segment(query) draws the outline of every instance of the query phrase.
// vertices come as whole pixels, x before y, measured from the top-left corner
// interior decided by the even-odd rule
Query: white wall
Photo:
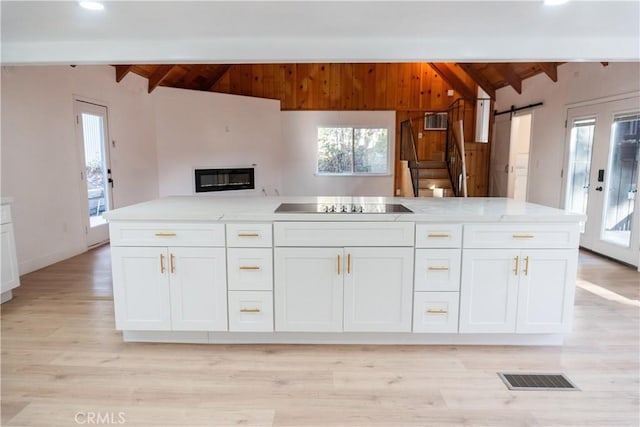
[[[395,141],[395,111],[284,111],[282,113],[283,163],[283,194],[290,195],[301,195],[324,196],[330,195],[379,196],[393,196],[393,165]],[[317,166],[317,126],[344,126],[360,126],[385,127],[389,129],[390,161],[390,176],[320,176],[316,174]]]
[[[263,188],[270,195],[274,195],[276,190],[282,194],[281,175],[281,147],[280,102],[275,100],[169,88],[157,88],[152,94],[156,126],[160,196],[194,194],[194,168],[249,167],[255,163],[256,189],[217,193],[207,193],[207,195],[260,195]]]
[[[496,94],[496,109],[500,111],[509,109],[511,105],[518,107],[538,102],[544,102],[544,106],[533,109],[533,125],[531,142],[528,193],[528,201],[554,207],[561,207],[562,182],[561,171],[564,166],[565,122],[567,105],[640,90],[640,63],[610,63],[605,67],[598,63],[567,63],[558,67],[558,82],[552,82],[544,73],[523,81],[522,94],[518,95],[511,87],[500,88]]]
[[[79,179],[81,168],[74,126],[73,95],[103,103],[108,106],[110,135],[117,145],[111,149],[112,169],[115,183],[113,194],[115,208],[157,197],[157,167],[151,104],[146,92],[147,80],[131,74],[120,83],[116,83],[114,68],[109,66],[50,66],[6,67],[2,68],[1,119],[1,194],[14,198],[13,214],[20,273],[23,274],[85,251],[86,245],[82,207],[87,200]]]

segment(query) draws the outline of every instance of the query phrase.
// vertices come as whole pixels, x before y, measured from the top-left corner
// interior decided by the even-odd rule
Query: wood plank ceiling
[[[304,89],[304,85],[326,86],[324,95],[328,96],[334,81],[345,80],[345,73],[350,73],[354,83],[365,85],[367,80],[384,78],[389,79],[390,74],[395,73],[399,76],[404,72],[400,68],[407,68],[408,80],[421,80],[420,70],[428,66],[436,77],[440,76],[447,86],[456,90],[460,97],[471,100],[476,98],[476,86],[481,87],[493,100],[497,89],[510,85],[516,92],[522,93],[522,81],[541,73],[546,74],[551,81],[557,82],[557,67],[563,63],[551,62],[523,63],[461,63],[375,64],[158,64],[115,65],[116,81],[120,82],[128,73],[134,73],[148,79],[148,92],[150,93],[159,86],[247,95],[283,100],[283,109],[304,109],[304,105],[284,103],[288,90]],[[372,101],[366,109],[376,109],[389,107]],[[313,79],[324,79],[319,83]],[[255,90],[259,83],[261,90]]]

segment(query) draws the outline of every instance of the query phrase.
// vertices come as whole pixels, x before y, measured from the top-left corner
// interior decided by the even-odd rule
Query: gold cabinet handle
[[[258,308],[244,308],[239,310],[241,311],[239,312],[244,313],[259,313],[261,310]]]
[[[341,257],[339,254],[337,257],[337,274],[340,275],[341,273]]]
[[[173,253],[171,253],[170,256],[170,269],[171,273],[175,273],[175,257]]]
[[[446,238],[450,237],[450,235],[446,233],[429,233],[428,236],[430,238]]]
[[[351,255],[349,253],[347,256],[347,274],[350,274]]]
[[[237,236],[240,237],[258,237],[260,236],[259,233],[238,233]]]
[[[425,313],[441,314],[445,314],[449,312],[447,310],[439,309],[429,309],[425,311],[427,312]]]
[[[518,274],[519,268],[519,258],[517,255],[515,258],[514,256],[515,266],[513,271],[517,277]]]
[[[177,234],[174,232],[158,232],[154,234],[156,235],[154,236],[159,237],[175,237]]]
[[[165,272],[164,259],[164,255],[162,254],[160,254],[160,270],[163,275]]]
[[[525,263],[524,272],[525,276],[528,276],[529,264],[529,256],[526,256],[525,259]]]
[[[525,239],[534,238],[535,236],[531,234],[513,234],[512,237],[516,239]]]
[[[428,270],[433,271],[445,271],[449,270],[449,267],[443,266],[432,266],[428,267]]]
[[[240,266],[239,269],[242,270],[259,270],[262,268],[259,266]]]

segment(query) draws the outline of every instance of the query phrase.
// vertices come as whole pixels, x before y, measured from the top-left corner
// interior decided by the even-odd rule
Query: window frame
[[[390,137],[391,131],[388,126],[380,125],[358,125],[335,124],[331,125],[318,125],[316,128],[315,138],[316,142],[315,155],[315,176],[338,177],[385,177],[392,176],[391,149]],[[356,172],[352,170],[351,172],[323,172],[319,171],[319,158],[318,131],[322,128],[352,128],[352,137],[355,136],[355,129],[385,129],[387,132],[387,145],[386,154],[387,158],[386,165],[386,172],[375,173],[373,172]],[[355,149],[354,138],[352,138],[351,145],[351,149],[352,157],[355,163]],[[352,168],[356,167],[352,162]]]

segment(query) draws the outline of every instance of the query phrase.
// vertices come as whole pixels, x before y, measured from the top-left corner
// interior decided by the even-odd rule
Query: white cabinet
[[[570,331],[577,264],[577,249],[465,249],[463,255],[460,306],[460,333],[555,333]]]
[[[273,301],[273,268],[272,227],[270,223],[226,224],[227,258],[227,272],[229,331],[248,332],[272,332],[274,328]]]
[[[414,297],[413,332],[440,333],[458,333],[458,320],[459,292],[416,292]]]
[[[226,287],[225,248],[167,247],[112,247],[112,261],[116,328],[122,330],[181,330],[196,331],[227,330]]]
[[[413,248],[275,248],[275,315],[277,331],[339,332],[409,332],[411,327]]]
[[[461,249],[416,249],[415,262],[415,291],[443,291],[458,292],[460,287],[460,273],[461,253]]]
[[[339,332],[343,330],[343,273],[345,266],[342,248],[275,248],[275,262],[274,266],[275,280],[274,298],[275,302],[275,331]]]
[[[344,282],[344,331],[355,332],[411,332],[411,322],[413,282],[413,248],[345,248],[346,268],[343,272]]]
[[[18,266],[15,244],[15,239],[11,213],[11,209],[9,204],[2,204],[0,214],[0,232],[1,280],[1,294],[2,302],[9,301],[12,297],[12,290],[20,285]]]

